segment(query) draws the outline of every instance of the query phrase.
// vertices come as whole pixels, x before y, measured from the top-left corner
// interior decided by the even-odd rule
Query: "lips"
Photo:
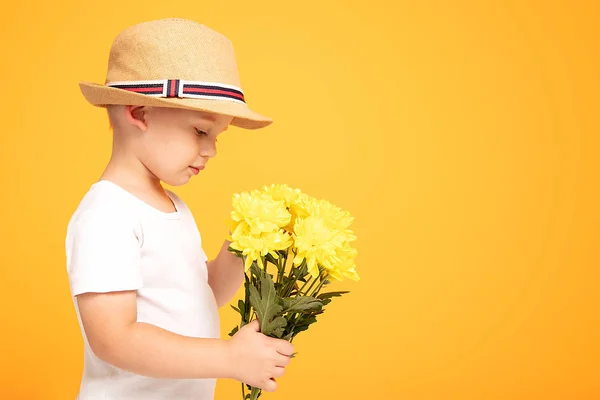
[[[204,169],[206,167],[203,165],[199,166],[192,166],[188,167],[192,170],[193,173],[197,175],[199,172],[199,171]]]

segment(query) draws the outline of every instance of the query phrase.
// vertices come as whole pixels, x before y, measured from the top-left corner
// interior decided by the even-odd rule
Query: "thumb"
[[[260,325],[258,320],[256,319],[254,320],[253,320],[249,323],[245,325],[242,329],[246,329],[251,330],[255,332],[259,332],[260,330]]]

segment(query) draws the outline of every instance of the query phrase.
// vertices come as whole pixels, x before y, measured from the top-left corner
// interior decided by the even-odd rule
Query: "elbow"
[[[97,358],[111,365],[121,368],[123,368],[122,361],[124,358],[124,350],[126,347],[125,342],[122,337],[114,334],[108,334],[108,333],[100,337],[96,337],[91,340],[87,339],[92,352]]]
[[[112,360],[114,352],[111,346],[107,340],[100,340],[97,339],[93,340],[88,340],[89,346],[94,356],[101,360],[110,364],[114,364]]]

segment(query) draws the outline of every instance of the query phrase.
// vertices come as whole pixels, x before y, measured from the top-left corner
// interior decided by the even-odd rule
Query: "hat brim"
[[[112,104],[149,106],[162,107],[178,108],[201,111],[226,115],[234,117],[230,124],[245,129],[257,129],[265,127],[271,124],[273,120],[253,111],[246,105],[237,101],[187,98],[166,98],[151,96],[130,91],[89,82],[80,82],[79,85],[82,93],[88,102],[95,106],[102,107]]]

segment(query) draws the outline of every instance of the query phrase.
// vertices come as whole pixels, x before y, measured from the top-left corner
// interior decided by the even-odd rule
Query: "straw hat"
[[[140,23],[130,27],[118,34],[113,43],[110,52],[106,80],[104,85],[87,82],[79,82],[80,88],[84,96],[91,104],[101,107],[111,104],[152,106],[180,108],[210,112],[233,116],[232,125],[247,129],[257,129],[272,124],[272,120],[253,111],[248,107],[240,83],[232,42],[225,36],[197,22],[178,18],[171,18]]]

